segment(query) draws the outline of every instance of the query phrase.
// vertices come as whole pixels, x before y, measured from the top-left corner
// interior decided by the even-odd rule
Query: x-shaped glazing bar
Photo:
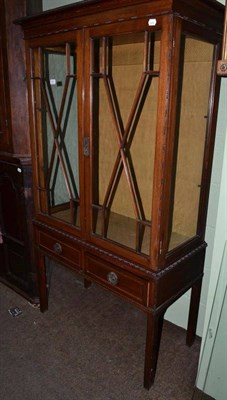
[[[68,94],[69,83],[71,78],[75,79],[77,77],[73,74],[71,74],[70,67],[70,44],[66,43],[66,76],[60,108],[59,114],[57,119],[57,123],[56,127],[48,98],[44,82],[45,82],[43,76],[43,72],[41,72],[40,82],[41,92],[42,92],[45,106],[49,118],[50,124],[54,139],[50,160],[50,162],[47,174],[46,185],[46,190],[48,190],[52,173],[56,151],[57,151],[60,164],[62,169],[67,191],[69,196],[69,199],[72,200],[74,196],[72,191],[65,164],[60,145],[58,141],[59,134],[66,102],[67,92]]]
[[[150,53],[151,49],[148,33],[145,31],[145,38],[143,71],[128,119],[125,129],[122,125],[117,103],[114,86],[109,71],[107,50],[110,51],[107,37],[103,39],[103,71],[102,75],[107,95],[109,105],[113,122],[115,127],[115,131],[118,147],[119,148],[117,156],[103,203],[103,209],[109,209],[118,185],[123,168],[124,169],[129,189],[132,196],[135,215],[137,220],[145,220],[145,217],[139,191],[138,188],[131,158],[128,157],[128,164],[127,161],[126,151],[129,151],[131,143],[127,143],[128,138],[133,126],[133,123],[136,119],[140,111],[140,106],[143,100],[145,89],[149,83],[148,76],[157,76],[159,72],[150,70],[150,63],[149,61],[151,57]]]

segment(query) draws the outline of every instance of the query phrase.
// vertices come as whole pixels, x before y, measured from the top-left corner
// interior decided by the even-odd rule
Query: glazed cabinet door
[[[29,54],[31,77],[31,90],[33,98],[33,138],[32,142],[35,162],[34,168],[36,187],[35,201],[38,218],[43,219],[56,226],[66,225],[80,234],[81,226],[81,220],[83,216],[83,169],[81,157],[81,125],[82,67],[81,52],[82,40],[80,33],[58,35],[48,38],[31,41],[28,48]]]
[[[152,209],[158,209],[160,182],[158,178],[160,163],[155,163],[157,153],[162,146],[162,139],[164,135],[165,95],[167,89],[168,51],[166,44],[169,40],[170,19],[163,17],[152,19],[143,19],[90,29],[87,38],[89,45],[86,58],[91,60],[86,74],[89,78],[86,88],[91,97],[87,102],[91,118],[90,125],[85,129],[90,133],[92,146],[90,167],[91,189],[89,205],[90,219],[89,233],[92,241],[141,263],[148,265],[152,254],[151,243],[158,242],[157,217]]]

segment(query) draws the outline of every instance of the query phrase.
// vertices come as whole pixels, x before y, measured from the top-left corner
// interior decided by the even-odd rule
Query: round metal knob
[[[116,273],[114,272],[109,272],[107,275],[107,279],[110,284],[114,286],[116,286],[118,283],[119,279]]]
[[[222,72],[226,72],[227,70],[227,63],[223,63],[222,65],[221,63],[220,69]]]
[[[56,242],[53,246],[53,251],[58,254],[61,254],[62,252],[62,247],[60,243]]]

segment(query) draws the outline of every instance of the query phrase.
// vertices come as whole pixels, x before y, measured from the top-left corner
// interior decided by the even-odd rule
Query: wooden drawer
[[[77,268],[77,269],[80,268],[81,262],[81,254],[80,250],[73,245],[66,243],[58,238],[48,234],[41,232],[39,232],[39,244],[41,249],[50,254],[59,260],[59,262],[62,262]]]
[[[86,253],[85,257],[85,261],[86,275],[96,282],[121,295],[130,299],[139,304],[147,305],[147,301],[148,281],[140,277],[134,275],[130,273],[124,271],[116,267],[112,264],[107,262],[92,255]]]

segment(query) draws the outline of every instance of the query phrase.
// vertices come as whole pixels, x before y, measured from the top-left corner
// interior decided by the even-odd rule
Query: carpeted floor
[[[189,349],[185,344],[185,331],[165,321],[164,325],[155,384],[148,393],[143,387],[143,370],[146,323],[145,316],[142,312],[111,294],[94,285],[85,290],[78,276],[62,267],[56,266],[53,270],[49,303],[49,311],[43,314],[10,289],[0,283],[0,400],[7,400],[191,400],[196,376],[200,344],[199,340]],[[18,306],[23,314],[14,318],[7,312],[9,308]]]

